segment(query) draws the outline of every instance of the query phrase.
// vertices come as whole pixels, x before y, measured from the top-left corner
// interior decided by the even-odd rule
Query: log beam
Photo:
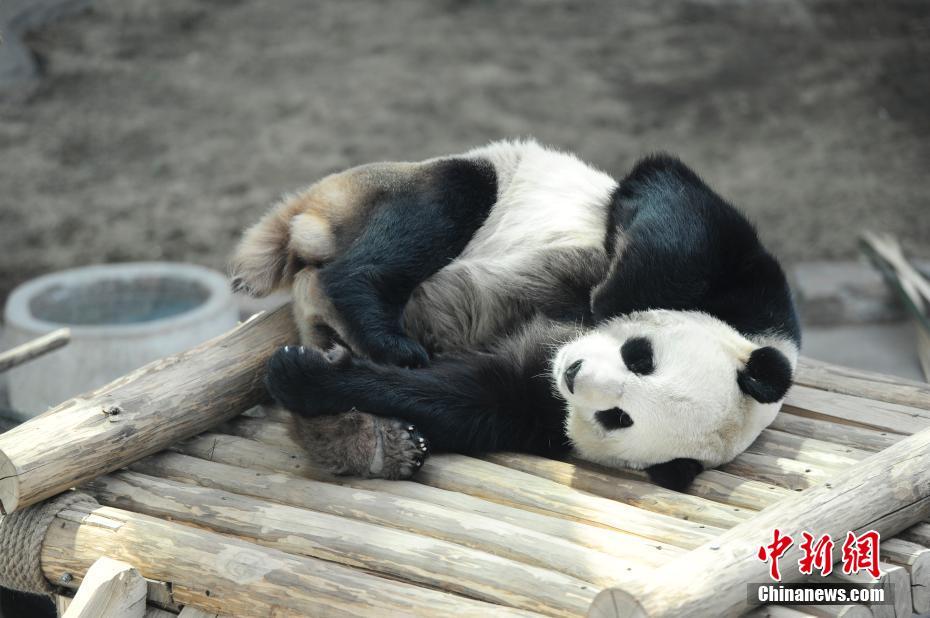
[[[748,609],[746,582],[767,581],[768,565],[757,558],[758,547],[769,541],[775,527],[797,539],[803,530],[813,530],[843,539],[849,530],[861,532],[872,528],[888,538],[930,515],[930,431],[922,431],[838,474],[830,480],[770,507],[752,519],[731,529],[720,536],[656,571],[652,577],[632,584],[624,589],[608,589],[599,594],[589,611],[596,616],[642,616],[659,617],[689,615],[735,615]],[[799,544],[795,543],[782,559],[784,565],[796,562],[800,556]],[[802,577],[795,569],[785,569],[782,574],[786,581]],[[667,587],[669,581],[677,582],[676,587]]]
[[[42,547],[41,562],[44,574],[51,582],[69,581],[69,586],[78,586],[91,565],[102,555],[130,563],[145,577],[172,583],[173,597],[180,603],[223,615],[250,616],[266,615],[363,616],[407,615],[424,606],[441,615],[484,617],[491,614],[509,616],[529,616],[533,614],[386,579],[330,562],[291,554],[257,545],[240,539],[119,509],[79,504],[58,513],[48,531]]]
[[[288,305],[271,313],[258,316],[225,334],[189,351],[154,362],[91,393],[66,401],[52,410],[0,435],[0,514],[8,513],[33,504],[100,475],[122,467],[146,455],[163,449],[177,441],[197,434],[261,402],[265,396],[261,381],[267,359],[276,348],[298,339]]]

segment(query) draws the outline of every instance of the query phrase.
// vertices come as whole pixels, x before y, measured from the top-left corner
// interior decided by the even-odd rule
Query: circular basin
[[[67,346],[9,371],[7,376],[11,408],[23,419],[33,416],[69,398],[100,386],[153,360],[188,349],[235,326],[239,316],[226,277],[216,271],[190,264],[154,262],[92,266],[52,273],[27,282],[15,289],[8,299],[5,311],[4,350],[63,327],[71,329],[71,341]]]

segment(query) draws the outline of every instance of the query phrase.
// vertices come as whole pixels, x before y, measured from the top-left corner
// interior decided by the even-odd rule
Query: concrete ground
[[[9,43],[0,52],[0,303],[17,283],[47,271],[91,263],[159,259],[189,261],[221,269],[242,228],[254,221],[277,196],[347,166],[382,159],[415,159],[461,150],[493,139],[533,135],[620,176],[640,155],[660,149],[678,153],[756,221],[764,240],[790,267],[804,261],[853,257],[861,228],[896,232],[911,256],[930,258],[930,174],[930,3],[908,0],[763,0],[593,1],[579,4],[560,0],[406,0],[384,3],[235,0],[93,0],[84,10],[50,23],[35,12],[11,33],[9,19],[18,7],[48,4],[73,10],[87,0],[11,0],[0,6],[0,30]],[[816,358],[918,378],[909,326],[823,326],[822,319],[807,328],[804,352]]]
[[[860,369],[879,372],[919,381],[925,381],[918,359],[915,344],[914,326],[907,322],[880,324],[858,324],[829,327],[821,326],[807,326],[803,332],[803,354],[809,357]]]
[[[737,0],[600,0],[578,3],[555,0],[400,0],[393,2],[214,0],[95,0],[83,13],[35,28],[21,38],[41,76],[5,89],[0,107],[0,301],[16,283],[46,271],[95,262],[172,258],[221,268],[238,234],[278,195],[346,166],[382,159],[414,159],[457,151],[497,138],[530,135],[569,150],[619,177],[641,155],[662,148],[679,154],[756,220],[768,245],[788,262],[853,256],[856,233],[864,226],[899,233],[912,253],[930,258],[930,217],[925,216],[930,185],[930,3],[914,1],[770,0],[748,3]]]

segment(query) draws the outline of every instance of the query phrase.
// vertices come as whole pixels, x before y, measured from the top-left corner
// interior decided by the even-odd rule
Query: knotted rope
[[[89,495],[77,492],[66,492],[56,497],[5,516],[0,516],[0,586],[23,592],[50,595],[54,593],[54,588],[44,576],[41,565],[41,548],[48,529],[54,519],[61,511],[79,503],[91,503],[96,505],[96,501]]]

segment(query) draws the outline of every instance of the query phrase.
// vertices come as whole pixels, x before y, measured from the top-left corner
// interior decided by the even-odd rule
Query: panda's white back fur
[[[498,177],[498,199],[486,220],[463,251],[457,261],[492,260],[508,263],[523,260],[542,250],[603,247],[609,197],[618,185],[614,179],[584,163],[573,155],[542,147],[534,141],[498,142],[467,152],[465,157],[480,157],[492,162]]]
[[[547,296],[559,291],[554,281],[567,270],[595,281],[602,279],[607,267],[604,242],[610,196],[618,183],[606,174],[584,163],[573,155],[543,147],[533,140],[495,142],[454,157],[490,160],[497,176],[497,199],[486,219],[457,258],[426,281],[415,291],[407,310],[406,326],[418,338],[429,340],[433,347],[445,350],[487,344],[517,317],[514,313],[520,304],[547,304]]]

